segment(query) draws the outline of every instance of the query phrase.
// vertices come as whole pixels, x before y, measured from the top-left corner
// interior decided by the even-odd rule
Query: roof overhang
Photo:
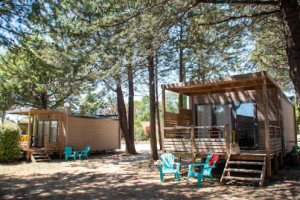
[[[6,114],[11,114],[28,115],[45,115],[58,114],[62,113],[62,111],[56,110],[39,109],[26,109],[22,110],[16,110],[6,111]]]
[[[280,86],[268,73],[264,72],[253,73],[240,75],[231,76],[220,78],[211,79],[202,81],[194,81],[190,82],[178,83],[163,85],[161,86],[167,90],[188,96],[197,96],[213,94],[233,92],[243,91],[250,90],[258,90],[262,89],[264,76],[266,79],[267,88],[280,88]]]

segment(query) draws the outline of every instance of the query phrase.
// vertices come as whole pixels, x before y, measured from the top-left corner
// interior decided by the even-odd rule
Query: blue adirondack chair
[[[180,167],[180,163],[173,161],[175,160],[175,156],[173,154],[169,153],[166,153],[161,156],[161,158],[162,164],[158,164],[157,166],[159,167],[160,172],[160,176],[161,182],[163,182],[165,173],[166,174],[175,174],[175,178],[178,180],[176,181],[180,181],[179,174]],[[176,165],[176,168],[173,167]]]
[[[75,161],[76,159],[76,155],[77,153],[72,151],[72,147],[67,147],[63,148],[66,150],[64,151],[65,157],[65,161],[69,161],[68,160],[69,157],[73,157]]]
[[[205,181],[204,180],[204,178],[207,177],[211,178],[212,182],[214,183],[212,175],[212,169],[215,168],[216,162],[218,161],[219,157],[215,154],[211,154],[207,156],[205,163],[191,164],[189,164],[189,169],[187,179],[187,183],[188,185],[189,177],[192,176],[197,177],[198,180],[197,185],[199,188],[201,185],[201,180]],[[193,169],[194,167],[198,167],[196,166],[202,166],[201,172],[194,172]],[[212,160],[210,162],[210,159],[214,159]]]
[[[86,157],[88,160],[88,153],[91,147],[89,146],[87,146],[85,150],[81,151],[78,151],[77,156],[78,154],[79,159]]]

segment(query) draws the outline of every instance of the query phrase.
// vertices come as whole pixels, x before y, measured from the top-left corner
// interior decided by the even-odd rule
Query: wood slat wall
[[[178,113],[166,112],[165,115],[164,124],[165,122],[165,127],[169,127],[178,126],[179,115]]]
[[[181,108],[179,113],[166,112],[164,118],[165,127],[183,126],[189,126],[193,125],[193,120],[192,122],[193,116],[192,110]]]
[[[271,146],[270,152],[272,153],[276,153],[281,151],[281,138],[270,138],[270,148]]]
[[[192,152],[192,148],[191,139],[177,138],[165,138],[164,141],[164,147],[166,152],[181,152],[190,153]]]
[[[214,153],[225,153],[226,151],[226,142],[225,138],[195,138],[195,149],[196,153],[203,153],[207,154]]]
[[[282,102],[283,110],[283,121],[284,127],[283,129],[284,137],[286,152],[289,153],[292,151],[293,151],[296,141],[295,132],[295,123],[294,108],[289,101],[285,99],[284,98]]]
[[[91,146],[91,151],[113,150],[120,148],[120,142],[119,121],[110,119],[95,119],[76,117],[68,116],[68,124],[67,135],[68,145],[74,148],[79,150],[84,149],[89,145]]]
[[[60,143],[58,142],[47,142],[46,146],[45,144],[46,148],[46,151],[59,151],[60,147]]]
[[[181,108],[178,120],[178,125],[181,126],[189,126],[193,125],[193,120],[192,122],[193,117],[193,113],[192,110],[186,109]]]

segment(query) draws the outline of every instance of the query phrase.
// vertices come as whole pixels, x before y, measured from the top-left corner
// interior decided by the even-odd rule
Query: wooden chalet
[[[121,137],[118,119],[111,119],[100,117],[74,116],[69,114],[68,109],[58,110],[30,109],[25,110],[15,110],[5,112],[8,114],[28,115],[28,122],[18,123],[23,132],[21,138],[20,147],[21,151],[25,152],[27,160],[31,159],[33,162],[40,161],[50,161],[49,153],[57,153],[61,156],[64,151],[64,147],[70,146],[75,150],[84,150],[89,144],[91,147],[91,151],[105,151],[119,149],[121,144],[120,139]]]
[[[162,85],[163,135],[163,152],[170,152],[174,154],[178,157],[190,157],[194,163],[196,158],[204,158],[209,154],[214,153],[219,155],[223,159],[227,159],[221,182],[223,184],[228,180],[256,181],[263,185],[266,170],[268,175],[271,175],[272,170],[278,171],[278,164],[283,165],[283,160],[286,155],[293,150],[296,140],[296,128],[294,108],[293,104],[283,94],[278,83],[266,72],[254,73],[200,81]],[[166,90],[190,97],[189,98],[189,110],[178,105],[178,113],[173,113],[166,111],[165,94]],[[249,166],[253,166],[252,170]]]

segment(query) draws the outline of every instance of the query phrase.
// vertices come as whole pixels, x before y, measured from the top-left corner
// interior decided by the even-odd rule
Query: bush
[[[143,127],[139,122],[135,122],[134,124],[135,140],[136,141],[146,141],[147,139],[147,138],[144,132]]]
[[[0,127],[0,161],[2,162],[6,162],[14,160],[19,158],[20,149],[19,146],[21,130],[17,127],[3,125],[1,126]]]

